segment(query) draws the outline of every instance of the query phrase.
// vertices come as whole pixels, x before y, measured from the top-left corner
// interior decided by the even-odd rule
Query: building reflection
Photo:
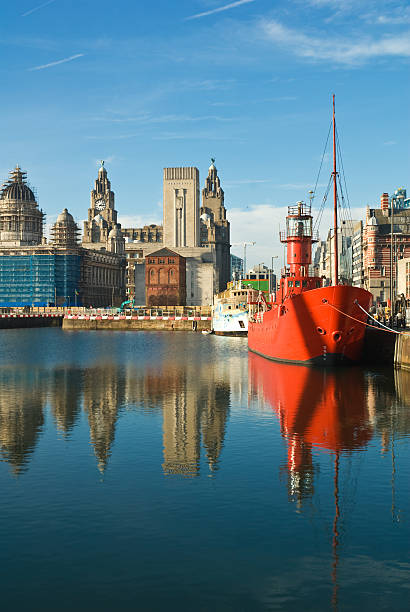
[[[160,370],[148,370],[145,374],[147,400],[155,396],[163,412],[163,470],[166,475],[180,475],[191,477],[198,475],[200,470],[201,444],[204,448],[209,469],[213,471],[217,469],[224,439],[226,425],[230,404],[230,389],[228,384],[220,380],[215,380],[212,367],[207,368],[205,378],[199,374],[197,366],[191,365],[182,368],[179,363],[163,364]]]
[[[97,460],[98,469],[103,473],[106,469],[115,435],[115,430],[120,407],[124,404],[126,384],[123,372],[120,368],[109,365],[99,367],[89,368],[83,371],[83,401],[84,409],[87,415],[90,431],[90,437]]]
[[[19,475],[27,469],[30,458],[33,452],[44,424],[44,409],[46,398],[46,391],[47,387],[45,378],[41,371],[30,368],[1,368],[0,374],[0,453],[2,458],[10,464],[14,474]]]
[[[82,382],[82,374],[81,370],[66,367],[52,370],[49,380],[49,393],[52,413],[58,430],[67,438],[73,429],[79,417],[81,408]]]
[[[217,363],[198,363],[202,359],[188,363],[182,357],[174,362],[164,361],[152,366],[137,367],[129,363],[123,368],[108,362],[84,369],[62,366],[54,369],[4,368],[0,370],[0,456],[13,467],[14,473],[19,474],[27,467],[45,422],[45,413],[48,408],[53,419],[48,421],[67,441],[73,436],[76,428],[84,423],[80,413],[85,415],[98,468],[102,473],[106,470],[113,448],[118,420],[122,409],[147,413],[162,412],[163,426],[163,455],[162,468],[165,475],[197,476],[200,472],[201,456],[212,473],[218,469],[223,447],[231,400],[231,383],[235,384],[236,394],[242,393],[241,369],[230,368],[226,363],[222,369]]]

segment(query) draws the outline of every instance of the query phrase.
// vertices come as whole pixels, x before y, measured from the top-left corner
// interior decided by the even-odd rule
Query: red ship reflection
[[[289,497],[300,509],[304,500],[313,496],[315,469],[313,458],[313,449],[319,447],[331,451],[334,455],[333,495],[334,507],[332,550],[332,573],[333,591],[332,602],[333,608],[337,609],[338,589],[337,571],[338,560],[340,507],[339,476],[339,464],[341,452],[355,451],[367,445],[372,436],[372,429],[369,421],[363,372],[358,368],[326,370],[272,362],[262,357],[249,353],[248,380],[250,393],[272,408],[278,415],[282,436],[287,440],[288,448],[287,472]]]

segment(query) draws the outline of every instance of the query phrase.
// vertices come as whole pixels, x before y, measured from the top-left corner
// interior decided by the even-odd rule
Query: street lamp
[[[271,271],[270,288],[272,293],[273,287],[273,283],[274,269],[274,265],[273,260],[279,258],[279,256],[272,256],[271,259]],[[275,287],[274,289],[276,293],[276,281],[275,283]]]

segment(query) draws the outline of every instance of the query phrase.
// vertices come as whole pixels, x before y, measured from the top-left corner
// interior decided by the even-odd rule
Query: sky
[[[149,0],[24,0],[0,3],[0,52],[1,98],[0,183],[17,163],[26,171],[50,224],[66,206],[80,224],[87,216],[90,195],[101,158],[105,163],[115,194],[119,220],[126,226],[162,222],[162,168],[170,166],[198,166],[202,187],[211,158],[215,156],[231,227],[232,252],[243,255],[242,241],[256,242],[247,252],[248,264],[269,263],[272,257],[283,254],[277,236],[288,205],[305,198],[316,181],[331,118],[331,95],[335,92],[338,129],[353,219],[363,218],[366,205],[379,206],[381,193],[409,186],[410,4],[401,0]],[[330,157],[326,155],[314,203],[319,206],[331,170]],[[330,224],[330,212],[324,215],[320,232],[325,235]]]

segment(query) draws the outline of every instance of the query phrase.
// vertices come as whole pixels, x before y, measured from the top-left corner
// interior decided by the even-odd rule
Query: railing
[[[280,240],[281,242],[285,242],[288,240],[300,238],[311,238],[312,242],[318,242],[320,239],[318,230],[314,230],[311,234],[293,235],[289,235],[284,231],[280,231],[279,234]]]
[[[288,215],[295,216],[310,216],[311,214],[311,205],[303,202],[300,202],[298,205],[294,206],[289,206],[288,209]]]

